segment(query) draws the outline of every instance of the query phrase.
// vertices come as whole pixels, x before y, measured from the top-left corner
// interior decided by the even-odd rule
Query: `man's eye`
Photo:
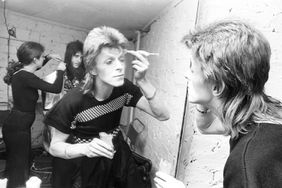
[[[108,60],[107,59],[106,64],[110,64],[114,61],[111,60]]]

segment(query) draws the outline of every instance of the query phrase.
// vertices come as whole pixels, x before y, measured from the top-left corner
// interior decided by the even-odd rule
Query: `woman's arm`
[[[66,141],[69,136],[69,135],[64,133],[60,131],[55,128],[51,127],[51,141],[49,149],[49,153],[53,156],[62,158],[66,159],[70,159],[79,157],[86,156],[90,158],[95,157],[102,157],[100,156],[106,157],[112,159],[114,154],[114,149],[106,143],[98,138],[94,138],[90,143],[72,144],[66,143]]]
[[[46,92],[55,93],[60,93],[62,89],[63,82],[63,78],[65,67],[65,63],[61,61],[57,67],[57,72],[56,70],[57,75],[56,76],[56,81],[55,79],[54,83],[50,83],[41,79],[35,75],[31,76],[28,77],[28,79],[27,83],[29,86],[30,87],[41,90]]]

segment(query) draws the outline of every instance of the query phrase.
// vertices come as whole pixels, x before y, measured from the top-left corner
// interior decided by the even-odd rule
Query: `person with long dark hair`
[[[66,74],[64,84],[64,90],[67,91],[72,88],[77,86],[84,78],[85,74],[85,69],[84,65],[82,61],[83,44],[81,41],[75,40],[77,41],[73,41],[67,44],[64,61],[66,64]]]
[[[61,92],[65,67],[65,63],[60,62],[57,68],[57,78],[53,85],[42,80],[34,74],[35,71],[41,68],[45,58],[44,54],[44,47],[38,43],[29,41],[22,44],[17,51],[18,62],[11,62],[7,70],[7,74],[4,78],[4,81],[12,87],[13,107],[3,126],[3,137],[6,148],[6,170],[5,170],[8,181],[7,188],[25,187],[25,182],[29,179],[31,160],[31,127],[35,119],[35,111],[38,98],[39,97],[38,90],[56,93]],[[60,59],[58,55],[52,54],[49,58]]]
[[[49,93],[43,92],[42,94],[43,102],[44,114],[48,112],[67,92],[80,84],[84,79],[85,73],[85,69],[84,65],[82,61],[83,43],[81,41],[77,40],[68,43],[66,49],[65,54],[64,61],[66,64],[66,71],[64,75],[64,79],[62,92],[59,94]],[[56,77],[56,72],[52,72],[43,79],[47,81],[53,83]]]

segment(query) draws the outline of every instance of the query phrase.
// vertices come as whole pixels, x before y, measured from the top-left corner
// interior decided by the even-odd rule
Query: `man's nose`
[[[123,69],[124,67],[124,63],[118,60],[117,60],[116,64],[116,68],[119,69]]]

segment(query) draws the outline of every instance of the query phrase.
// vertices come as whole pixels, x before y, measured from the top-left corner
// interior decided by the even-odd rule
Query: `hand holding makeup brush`
[[[126,50],[126,53],[133,55],[136,59],[132,61],[132,66],[135,71],[134,74],[134,76],[137,82],[142,80],[145,79],[146,72],[148,69],[150,64],[147,58],[149,56],[154,54],[155,56],[156,54],[157,53],[152,53],[142,50],[135,51],[133,50]]]

